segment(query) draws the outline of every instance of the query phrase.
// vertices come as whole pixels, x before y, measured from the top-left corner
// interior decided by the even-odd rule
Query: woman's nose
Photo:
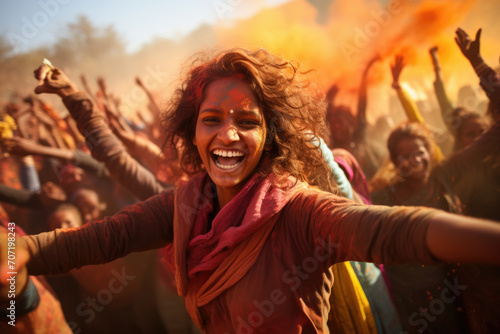
[[[218,138],[225,143],[229,143],[240,140],[239,139],[239,137],[238,132],[235,126],[230,122],[226,122],[220,129],[217,135]]]

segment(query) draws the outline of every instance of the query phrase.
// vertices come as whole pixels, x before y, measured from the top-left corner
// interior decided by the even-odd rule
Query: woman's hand
[[[391,66],[391,71],[393,79],[392,86],[395,90],[400,88],[399,78],[402,71],[406,65],[405,60],[403,55],[396,55],[395,58],[394,62]]]
[[[480,38],[482,29],[479,29],[476,34],[474,41],[472,41],[467,33],[463,29],[459,28],[456,31],[456,35],[455,40],[460,49],[462,53],[469,61],[473,66],[475,66],[482,61],[480,53]]]
[[[63,98],[74,93],[78,91],[75,85],[60,69],[56,68],[52,70],[45,65],[41,65],[39,68],[34,71],[35,78],[39,80],[39,85],[35,89],[35,94],[47,93],[56,94]]]
[[[20,137],[16,136],[9,139],[5,141],[5,148],[8,153],[24,156],[27,155],[37,154],[37,149],[40,146],[35,142],[29,139],[27,139]]]
[[[62,188],[52,182],[48,181],[42,185],[40,191],[39,190],[41,204],[47,207],[54,207],[65,202],[67,198],[66,193],[62,189]]]

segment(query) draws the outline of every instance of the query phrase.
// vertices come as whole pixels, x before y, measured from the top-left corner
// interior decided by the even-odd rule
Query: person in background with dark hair
[[[500,329],[500,302],[500,287],[498,283],[500,279],[500,267],[494,266],[463,265],[458,268],[458,276],[468,287],[463,296],[470,328],[473,333],[498,333]],[[500,202],[500,141],[491,142],[489,149],[489,154],[479,161],[479,166],[457,183],[455,189],[464,204],[464,211],[466,215],[494,220],[500,224],[500,211],[498,206]],[[455,39],[462,53],[472,66],[479,78],[481,86],[490,99],[490,104],[489,108],[493,122],[490,130],[498,126],[500,119],[500,78],[496,72],[483,61],[480,52],[480,45],[481,29],[478,30],[473,41],[463,29],[457,28]]]
[[[361,166],[367,178],[370,179],[375,173],[382,162],[382,155],[377,146],[373,145],[371,141],[366,138],[368,123],[366,118],[368,82],[368,72],[375,62],[379,60],[378,56],[372,58],[367,64],[363,72],[359,89],[357,105],[357,113],[355,117],[352,113],[351,108],[345,105],[335,105],[335,99],[339,89],[337,85],[333,85],[328,91],[326,95],[326,99],[328,104],[326,119],[330,134],[330,148],[342,148],[352,153]]]
[[[442,114],[443,120],[449,132],[454,138],[454,151],[461,149],[470,144],[470,143],[487,129],[488,125],[486,118],[476,111],[468,110],[462,106],[454,107],[447,95],[442,76],[440,60],[439,59],[437,47],[434,47],[429,50],[433,63],[435,75],[434,87],[436,95]]]
[[[385,178],[395,180],[392,184],[380,190],[373,192],[371,197],[373,204],[415,206],[426,206],[454,213],[461,213],[461,204],[458,198],[454,193],[452,183],[446,171],[433,159],[436,155],[432,153],[437,147],[429,130],[421,123],[410,122],[402,124],[392,131],[388,139],[388,148],[391,160],[399,175]],[[403,265],[384,265],[390,284],[390,290],[404,330],[410,332],[418,331],[421,326],[420,322],[415,320],[414,314],[418,314],[418,310],[428,308],[429,303],[440,295],[443,283],[447,279],[453,281],[456,277],[453,266],[442,264],[407,264]],[[460,315],[457,311],[460,307],[459,298],[442,312],[436,320],[428,324],[429,331],[436,334],[445,331],[452,333],[462,333],[460,319]]]

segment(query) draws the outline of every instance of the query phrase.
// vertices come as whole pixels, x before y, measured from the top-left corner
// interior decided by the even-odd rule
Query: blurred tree
[[[68,24],[66,34],[59,39],[54,46],[53,63],[60,67],[83,69],[91,75],[96,75],[101,74],[105,75],[111,72],[103,73],[102,70],[111,69],[116,69],[117,63],[121,64],[125,54],[125,47],[124,43],[115,30],[113,26],[109,26],[104,28],[99,28],[93,25],[88,18],[84,16],[80,16],[76,22]]]
[[[11,51],[13,50],[13,47],[7,41],[3,36],[0,36],[0,63],[6,59]]]

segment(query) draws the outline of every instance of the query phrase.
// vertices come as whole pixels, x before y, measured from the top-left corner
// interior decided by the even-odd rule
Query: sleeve
[[[101,114],[93,108],[92,102],[85,93],[81,92],[70,95],[64,98],[63,101],[68,110],[77,123],[79,131],[85,136],[87,145],[91,151],[93,157],[105,164],[110,174],[119,182],[142,200],[146,199],[161,192],[165,188],[148,169],[145,168],[129,155],[126,150],[109,128]]]
[[[442,165],[450,176],[452,180],[457,180],[466,171],[478,166],[483,163],[484,158],[490,155],[500,155],[500,121],[497,121],[490,129],[481,135],[471,144],[456,152],[448,159],[442,163]]]
[[[434,81],[434,88],[436,95],[441,111],[443,120],[448,130],[452,135],[456,135],[456,125],[453,121],[452,114],[454,108],[453,105],[449,99],[446,92],[443,81],[439,78],[436,78],[436,81]]]
[[[19,176],[23,189],[30,191],[39,191],[41,188],[41,186],[37,170],[32,156],[29,155],[22,158],[20,163],[19,170]]]
[[[106,263],[136,251],[143,251],[164,246],[173,241],[173,209],[174,201],[173,190],[172,190],[153,197],[143,202],[125,208],[113,216],[99,221],[88,223],[79,228],[65,229],[57,229],[53,231],[24,237],[19,240],[28,250],[30,257],[27,267],[30,275],[53,274],[63,274],[74,268],[79,268],[86,265]]]
[[[319,191],[308,190],[296,198],[291,205],[290,215],[284,219],[297,222],[297,230],[302,230],[304,241],[312,249],[319,247],[329,250],[330,258],[326,263],[327,267],[335,263],[351,260],[387,264],[408,263],[431,263],[435,261],[427,246],[426,239],[427,229],[431,218],[438,210],[416,207],[392,207],[372,205],[362,205],[341,197]]]
[[[0,201],[31,209],[43,209],[43,206],[40,200],[40,195],[36,192],[30,191],[23,189],[17,189],[4,185],[0,184]]]
[[[74,160],[73,164],[92,174],[93,174],[100,178],[109,176],[105,165],[90,156],[86,153],[80,150],[74,150]]]
[[[332,152],[330,148],[326,144],[322,138],[315,137],[311,140],[314,145],[320,149],[325,163],[329,166],[335,180],[341,193],[346,197],[353,200],[353,194],[352,187],[349,181],[343,171],[335,160]]]
[[[420,113],[417,106],[413,100],[409,96],[406,90],[402,87],[396,89],[397,94],[402,104],[409,121],[418,123],[425,124],[425,120]],[[434,144],[434,155],[433,159],[436,161],[441,161],[443,158],[443,154],[440,148],[437,144]]]
[[[149,140],[142,137],[136,136],[134,140],[133,144],[128,147],[131,154],[136,157],[146,165],[152,172],[157,172],[159,168],[159,163],[161,160],[162,152],[161,148]]]
[[[15,305],[16,317],[21,317],[29,313],[37,308],[40,302],[40,296],[31,278],[28,278],[27,286],[24,291],[20,295],[16,296],[16,303]],[[4,309],[0,309],[0,318],[4,320],[8,319],[8,314]]]
[[[498,110],[500,110],[500,78],[498,74],[481,59],[477,64],[472,64],[480,80],[480,84],[482,88],[485,92],[493,106]]]
[[[402,87],[401,87],[397,89],[396,88],[397,95],[410,122],[424,123],[425,122],[422,116],[419,111],[417,106],[414,101],[410,98],[407,91]]]

